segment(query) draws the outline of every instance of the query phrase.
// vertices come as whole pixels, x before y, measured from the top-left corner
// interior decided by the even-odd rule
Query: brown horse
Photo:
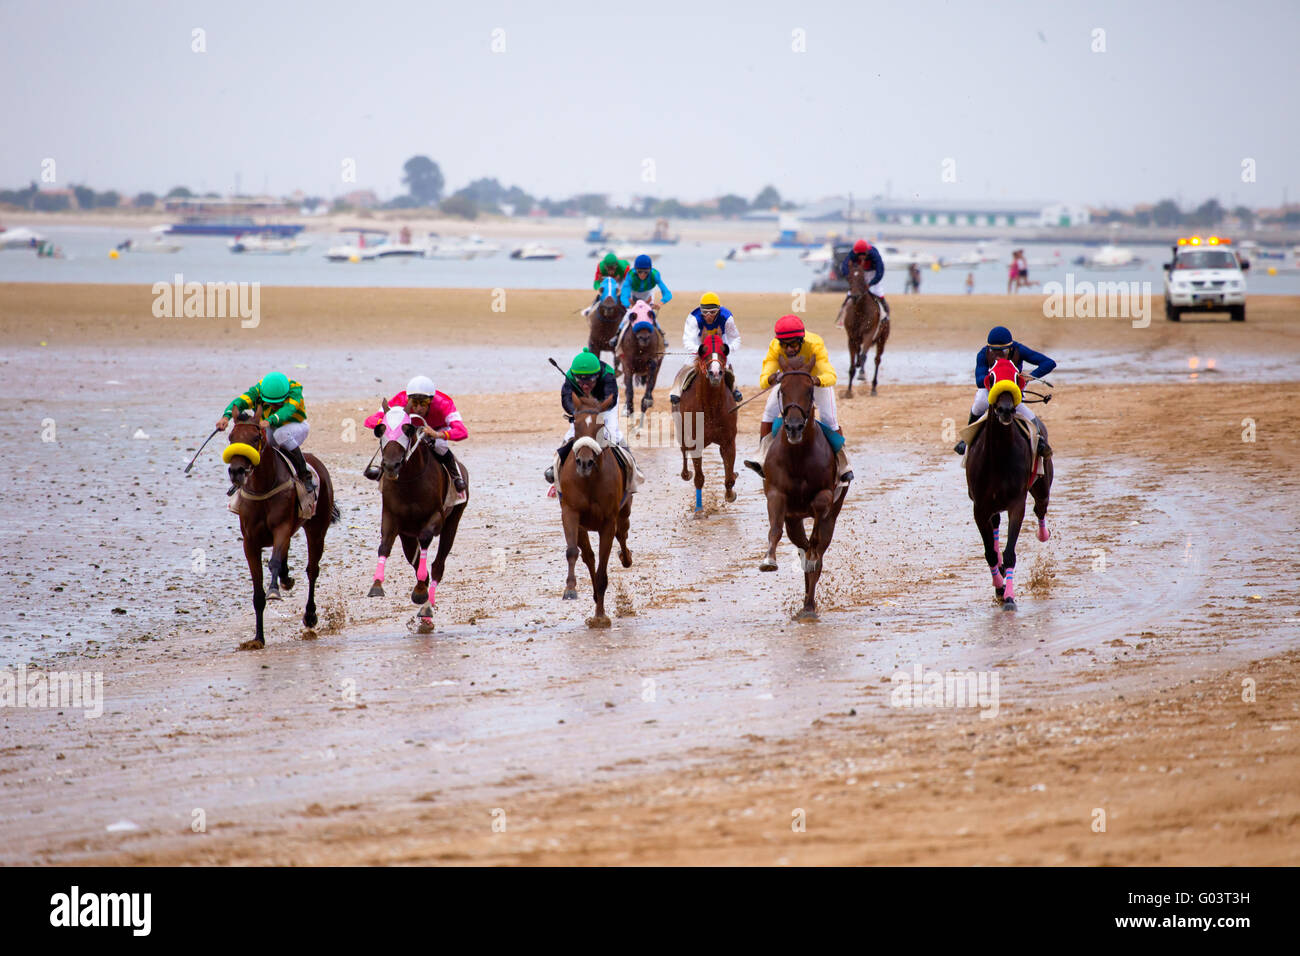
[[[626,311],[618,300],[618,283],[613,278],[606,278],[598,291],[599,301],[589,314],[589,334],[588,349],[599,357],[604,352],[613,353],[610,343],[617,333],[619,325]]]
[[[256,627],[255,638],[240,645],[242,650],[265,647],[263,615],[267,599],[280,600],[280,586],[289,591],[294,582],[289,575],[288,554],[292,537],[300,527],[304,530],[308,546],[307,574],[310,587],[302,624],[313,629],[317,622],[315,590],[327,529],[340,518],[329,474],[317,457],[307,452],[304,457],[320,479],[314,516],[305,520],[300,518],[293,471],[268,442],[260,421],[261,407],[255,412],[244,411],[231,425],[226,459],[230,481],[241,494],[240,526],[246,558],[252,579]],[[270,587],[264,591],[261,552],[267,547],[273,549],[268,564]]]
[[[1045,542],[1050,536],[1045,520],[1054,473],[1051,457],[1044,459],[1044,473],[1030,484],[1034,455],[1029,439],[1015,421],[1016,401],[1010,392],[1003,392],[996,400],[979,432],[971,442],[966,453],[966,474],[969,496],[973,502],[974,518],[983,540],[985,556],[997,596],[1005,610],[1015,610],[1014,575],[1017,542],[1025,512],[1027,491],[1035,499],[1034,512],[1039,522],[1038,539]],[[1009,514],[1005,551],[999,556],[998,529],[1002,510]]]
[[[648,319],[635,319],[639,312],[629,312],[629,317],[634,317],[632,325],[625,331],[620,344],[620,358],[624,382],[627,414],[629,421],[633,415],[634,377],[642,379],[645,384],[645,391],[640,403],[643,422],[645,413],[653,404],[653,393],[662,364],[665,350],[664,340],[658,328]]]
[[[811,372],[801,358],[790,359],[783,355],[778,360],[780,375],[778,386],[782,428],[772,436],[763,464],[764,488],[769,514],[769,549],[759,568],[763,571],[777,570],[776,551],[783,528],[798,549],[805,578],[805,598],[803,607],[795,619],[802,621],[817,620],[815,590],[822,571],[823,558],[830,544],[847,489],[838,495],[836,457],[829,440],[813,417],[813,389]],[[811,539],[805,533],[804,520],[810,517],[814,520]]]
[[[420,606],[417,616],[423,625],[431,624],[437,588],[443,576],[446,558],[452,547],[467,501],[443,510],[451,488],[451,479],[417,431],[426,424],[422,417],[407,415],[404,409],[397,407],[389,410],[373,431],[383,441],[380,486],[382,498],[381,539],[373,584],[368,593],[370,597],[384,596],[384,568],[395,538],[400,537],[406,558],[416,572],[416,583],[411,595],[412,602]],[[440,540],[431,569],[427,563],[427,552],[435,535]],[[458,466],[468,485],[468,471],[458,460]]]
[[[566,546],[568,570],[563,596],[565,600],[577,600],[575,562],[580,553],[590,572],[595,603],[595,616],[587,621],[592,627],[610,627],[610,619],[605,615],[604,600],[608,582],[607,564],[615,538],[620,545],[620,561],[624,567],[631,567],[632,557],[627,545],[632,498],[629,485],[635,477],[624,473],[613,450],[600,436],[602,428],[599,403],[575,393],[574,442],[557,476]],[[589,540],[590,531],[598,532],[600,553],[598,565]]]
[[[704,483],[702,455],[707,445],[718,444],[724,467],[725,479],[725,497],[728,502],[736,501],[734,486],[736,479],[734,468],[737,426],[736,403],[731,389],[727,387],[725,373],[729,349],[719,334],[705,335],[694,362],[695,377],[681,395],[674,419],[683,460],[681,479],[690,481],[687,459],[688,451],[694,463],[695,517],[703,517],[702,490]]]
[[[865,269],[855,263],[850,269],[849,276],[850,293],[845,306],[845,327],[847,335],[850,360],[848,382],[844,398],[851,398],[855,374],[865,382],[865,364],[870,347],[874,343],[876,347],[875,366],[871,387],[871,395],[877,394],[877,384],[880,362],[890,331],[890,321],[882,321],[880,306],[874,295],[870,293],[866,280]]]

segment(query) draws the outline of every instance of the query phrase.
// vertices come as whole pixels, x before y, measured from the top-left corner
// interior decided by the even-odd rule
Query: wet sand
[[[1219,319],[1134,329],[1127,320],[1045,320],[1039,299],[899,298],[879,396],[839,402],[857,476],[826,563],[820,624],[789,621],[803,588],[792,546],[783,542],[777,574],[758,573],[767,525],[757,477],[742,471],[735,504],[721,501],[718,459],[707,457],[706,519],[695,521],[675,448],[640,449],[649,482],[632,509],[632,569],[611,571],[612,629],[589,630],[590,584],[579,574],[579,602],[559,600],[565,569],[558,512],[539,476],[562,429],[546,354],[567,357],[581,344],[580,293],[509,292],[506,313],[492,313],[485,293],[420,290],[263,290],[263,324],[248,331],[227,320],[154,320],[148,288],[20,286],[0,290],[5,431],[3,530],[5,603],[19,615],[2,632],[5,663],[104,672],[104,716],[36,709],[0,710],[1,862],[1297,863],[1297,571],[1297,301],[1258,298],[1245,326]],[[333,471],[344,520],[330,531],[319,592],[322,627],[302,633],[301,537],[291,552],[298,587],[268,613],[268,648],[239,653],[253,620],[236,518],[225,511],[223,467],[210,445],[188,480],[179,473],[227,399],[277,363],[306,382],[313,449]],[[1062,363],[1047,418],[1058,455],[1048,544],[1021,535],[1021,611],[1007,615],[993,603],[947,421],[964,422],[975,348],[997,321]],[[468,420],[472,501],[443,580],[434,635],[411,633],[410,570],[393,561],[388,598],[366,599],[378,534],[378,489],[358,475],[374,444],[346,431],[417,370],[449,383]],[[891,707],[891,675],[916,666],[998,673],[999,710]],[[770,320],[790,308],[785,296],[733,296],[747,347],[738,364],[749,388]],[[806,317],[844,361],[833,296],[815,296]],[[742,411],[741,451],[753,450],[759,401]],[[59,421],[58,442],[32,441],[45,417]],[[1096,808],[1107,811],[1106,833],[1092,832]],[[794,810],[806,811],[806,832],[791,832]],[[1242,701],[1242,679],[1254,679],[1256,700]],[[195,809],[204,810],[206,833],[191,831]],[[670,344],[683,313],[669,309]],[[1248,383],[1266,365],[1271,384]]]

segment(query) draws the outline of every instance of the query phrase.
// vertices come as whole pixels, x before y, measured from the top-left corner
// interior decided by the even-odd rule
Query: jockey
[[[689,353],[697,352],[704,337],[713,334],[721,335],[728,350],[728,359],[725,375],[726,386],[732,390],[734,399],[738,402],[742,400],[742,393],[735,386],[735,375],[730,363],[740,345],[740,336],[732,313],[721,305],[717,293],[707,292],[701,297],[699,306],[690,313],[686,319],[682,340],[685,351]],[[679,371],[670,393],[670,402],[675,405],[686,387],[686,378],[692,378],[695,366],[693,362]]]
[[[636,466],[621,431],[617,406],[618,388],[614,370],[588,349],[583,349],[573,360],[561,392],[562,407],[570,423],[563,443],[557,451],[557,462],[546,470],[543,477],[554,486],[559,468],[564,462],[572,446],[575,435],[574,415],[575,410],[574,393],[600,401],[600,418],[610,444],[621,450],[624,458],[631,464],[634,475],[632,492],[643,478]]]
[[[672,294],[662,279],[658,270],[653,268],[651,257],[645,254],[636,256],[632,270],[627,273],[620,287],[620,303],[629,310],[636,300],[645,300],[651,307],[650,318],[658,328],[653,299],[653,291],[657,286],[661,294],[660,308],[672,300]],[[623,333],[630,323],[629,319],[626,315],[620,324],[617,334],[610,343],[612,349],[616,352]]]
[[[630,268],[628,261],[620,259],[613,252],[609,252],[597,265],[593,282],[593,288],[598,293],[591,304],[581,312],[586,317],[590,312],[601,300],[600,290],[605,279],[612,278],[617,286],[621,286]]]
[[[779,359],[782,354],[791,359],[801,356],[812,375],[813,397],[818,419],[838,435],[843,436],[842,428],[838,425],[833,387],[837,379],[823,340],[818,334],[806,331],[803,321],[794,315],[787,315],[776,321],[775,336],[763,361],[759,383],[760,389],[771,387],[760,425],[760,458],[764,452],[764,441],[771,435],[773,422],[782,411],[779,384],[780,378]],[[841,446],[836,455],[839,482],[845,484],[853,480],[845,448]],[[746,460],[744,464],[762,475],[762,463]]]
[[[430,445],[433,455],[447,470],[458,493],[458,504],[466,499],[466,483],[448,442],[465,440],[468,433],[462,417],[450,396],[436,390],[431,379],[425,376],[415,376],[404,389],[387,402],[387,408],[404,407],[408,414],[425,419],[426,424],[420,428],[420,439]],[[365,420],[365,428],[374,429],[383,419],[384,411],[374,414]],[[378,481],[381,472],[373,466],[365,470],[365,477]]]
[[[224,431],[233,415],[239,411],[261,407],[262,421],[260,425],[272,443],[286,453],[306,491],[309,495],[315,492],[314,480],[303,456],[301,446],[309,434],[302,394],[302,385],[279,372],[272,372],[229,403],[216,425],[216,429]]]
[[[990,330],[985,348],[981,349],[976,360],[975,379],[978,390],[971,408],[968,424],[974,423],[989,410],[988,394],[992,379],[991,367],[1000,359],[1006,359],[1012,362],[1024,381],[1043,378],[1056,368],[1056,361],[1015,341],[1010,331],[1006,327],[998,326]],[[1052,452],[1039,421],[1033,411],[1022,401],[1016,406],[1015,413],[1018,417],[1040,424],[1038,453],[1042,458],[1050,457]],[[1036,364],[1033,372],[1026,375],[1022,371],[1023,362],[1027,360]],[[953,449],[958,454],[965,454],[966,444],[963,439]]]
[[[879,303],[881,312],[881,322],[888,321],[889,315],[887,303],[880,289],[885,271],[883,260],[878,250],[865,239],[858,239],[850,252],[841,262],[838,268],[839,276],[847,281],[852,267],[856,262],[868,271],[866,277],[869,290]],[[843,327],[845,316],[845,308],[849,299],[847,293],[836,322],[836,327]]]

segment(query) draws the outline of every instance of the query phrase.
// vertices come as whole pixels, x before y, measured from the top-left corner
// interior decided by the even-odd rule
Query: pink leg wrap
[[[1000,528],[995,528],[993,531],[993,545],[995,553],[1000,563],[1001,558],[1000,537]]]
[[[1046,526],[1045,519],[1039,519],[1038,539],[1045,543],[1050,537],[1050,533]]]
[[[991,567],[990,569],[993,585],[996,589],[1004,586],[1004,580],[998,567]]]
[[[427,549],[422,547],[420,553],[417,569],[417,581],[425,581],[428,576],[427,563]]]
[[[1005,577],[1005,588],[1003,596],[1004,601],[1012,601],[1014,598],[1014,568],[1008,568]]]
[[[374,580],[382,582],[384,579],[384,572],[386,561],[386,556],[380,555],[377,560],[375,575]]]
[[[435,604],[436,590],[439,582],[431,580],[430,579],[428,591],[428,602],[431,606]]]

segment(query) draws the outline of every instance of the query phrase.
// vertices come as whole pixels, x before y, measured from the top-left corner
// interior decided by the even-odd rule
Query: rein
[[[782,417],[785,417],[790,408],[797,408],[803,413],[805,420],[811,420],[812,416],[812,401],[806,409],[804,407],[793,402],[787,404],[783,404],[781,408]],[[783,372],[782,378],[791,375],[801,375],[806,377],[811,381],[813,377],[810,372],[803,370],[792,370],[787,372]],[[783,399],[783,393],[779,393]]]

